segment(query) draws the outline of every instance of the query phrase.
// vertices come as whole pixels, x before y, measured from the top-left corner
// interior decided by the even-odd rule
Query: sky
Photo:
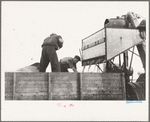
[[[96,1],[86,1],[82,2],[72,1],[66,2],[68,1],[43,1],[1,1],[1,47],[2,71],[14,71],[18,69],[23,67],[28,66],[36,62],[40,62],[41,53],[43,40],[47,37],[52,33],[56,33],[62,36],[64,41],[64,45],[62,49],[58,50],[57,53],[59,59],[70,56],[74,58],[74,55],[80,55],[79,50],[81,47],[81,41],[86,37],[103,28],[105,19],[110,18],[114,18],[117,16],[121,16],[126,14],[130,11],[134,12],[146,18],[147,24],[148,27],[149,21],[148,14],[149,16],[149,3],[145,1],[145,2],[138,1],[132,2],[118,2],[102,1],[104,2]],[[89,102],[81,101],[83,102],[69,101],[57,101],[62,104],[67,105],[71,103],[75,105],[74,108],[56,108],[56,101],[44,101],[40,102],[34,101],[9,102],[3,100],[2,105],[2,120],[14,120],[18,121],[23,120],[43,120],[41,121],[50,120],[58,120],[58,119],[66,121],[74,119],[75,120],[91,120],[91,121],[95,120],[100,121],[111,120],[118,121],[116,120],[133,121],[139,120],[143,121],[148,119],[148,112],[147,101],[142,101],[142,104],[138,103],[132,104],[134,103],[129,104],[122,102],[110,101],[108,107],[108,101],[99,101]],[[134,56],[133,63],[133,67],[136,72],[143,72],[141,60],[136,56]],[[77,64],[77,66],[79,71],[82,71],[81,62]],[[49,72],[51,68],[47,68],[47,72]],[[1,91],[4,91],[4,87],[2,87]],[[149,35],[147,36],[147,40],[149,40]],[[2,94],[2,99],[4,98],[4,94]],[[147,33],[149,34],[149,30],[147,29]],[[4,86],[4,82],[2,82],[2,86]],[[148,92],[148,84],[146,89]],[[2,79],[4,76],[2,74]],[[148,99],[148,93],[147,96]]]
[[[47,37],[52,33],[55,33],[61,35],[64,41],[64,47],[57,51],[58,58],[60,59],[66,57],[73,57],[76,55],[80,56],[79,49],[81,49],[81,41],[86,37],[103,28],[105,19],[110,18],[114,18],[117,16],[121,16],[126,14],[130,11],[134,12],[142,16],[148,20],[148,2],[103,2],[93,1],[86,2],[68,1],[70,2],[64,1],[63,2],[57,1],[58,2],[50,1],[41,2],[35,1],[3,1],[2,4],[2,39],[2,62],[4,71],[14,71],[18,69],[23,67],[28,66],[36,62],[40,62],[41,52],[42,48],[41,47],[43,40]],[[139,67],[136,67],[137,63],[137,58],[138,57],[134,56],[136,61],[135,66],[136,72],[143,72],[142,65],[140,59],[138,62]],[[82,71],[83,67],[81,66],[81,62],[77,63],[78,71]],[[49,72],[52,70],[48,67],[46,71]]]

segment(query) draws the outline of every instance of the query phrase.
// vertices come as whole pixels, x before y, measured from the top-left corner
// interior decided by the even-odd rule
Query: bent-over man
[[[57,55],[56,50],[60,49],[61,47],[62,49],[63,43],[64,42],[61,36],[56,34],[51,34],[50,36],[45,39],[42,45],[42,51],[40,63],[40,70],[38,71],[43,72],[45,72],[47,67],[50,62],[51,64],[51,71],[54,72],[60,72],[60,66],[59,64]]]
[[[80,62],[80,57],[76,55],[74,58],[70,57],[66,57],[60,60],[61,73],[62,72],[68,72],[68,68],[71,68],[74,72],[78,72],[76,66],[76,64],[79,60]]]

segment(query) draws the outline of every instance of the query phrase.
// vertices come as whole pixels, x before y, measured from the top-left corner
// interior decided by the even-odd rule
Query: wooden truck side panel
[[[103,74],[97,73],[12,73],[6,72],[5,75],[5,100],[122,100],[126,99],[125,96],[125,84],[123,74],[117,73],[101,73]]]

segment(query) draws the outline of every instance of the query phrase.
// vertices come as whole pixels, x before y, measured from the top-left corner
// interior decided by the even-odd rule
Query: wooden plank
[[[52,100],[52,90],[51,77],[49,72],[48,79],[48,100]]]
[[[48,88],[41,88],[43,87],[39,88],[26,88],[22,87],[20,88],[16,88],[16,93],[30,93],[43,92],[48,92]]]
[[[52,81],[54,85],[55,84],[68,84],[68,83],[72,84],[76,84],[78,82],[76,80],[72,80],[69,78],[67,78],[71,80],[70,81],[68,80],[63,80],[65,79],[58,80],[60,79],[54,80]]]
[[[56,92],[57,93],[68,94],[72,92],[75,92],[77,95],[78,91],[76,88],[72,89],[60,88],[56,88],[58,89],[53,89],[52,93],[54,94]]]
[[[46,82],[47,82],[47,78],[43,77],[45,76],[41,77],[22,77],[24,76],[20,77],[17,76],[17,80],[18,82],[25,81],[34,81],[41,82],[39,81]]]
[[[118,93],[122,94],[122,89],[116,89],[118,88],[114,89],[110,88],[110,89],[101,88],[101,89],[97,87],[92,87],[94,88],[89,88],[85,89],[87,88],[82,88],[82,95],[85,91],[86,94],[86,92],[91,93],[93,92],[98,93],[102,93],[103,92],[108,93],[108,92],[112,94],[114,93]]]
[[[17,77],[42,77],[45,78],[43,77],[47,78],[48,73],[43,73],[45,72],[41,73],[43,72],[18,72],[16,73]]]
[[[78,94],[78,93],[77,89],[69,90],[57,89],[55,90],[53,90],[52,94],[59,94],[60,93],[65,95],[69,94],[68,95],[72,93],[77,94]]]
[[[13,80],[13,76],[9,77],[10,76],[5,76],[5,81],[12,82]]]
[[[113,95],[107,94],[102,95],[104,94],[94,94],[88,95],[90,94],[86,95],[83,96],[83,100],[118,100],[122,99],[122,95],[118,94]]]
[[[61,87],[63,88],[56,87],[58,88],[53,88],[53,92],[59,91],[62,92],[69,92],[76,91],[79,90],[75,87],[76,88],[71,88]]]
[[[100,81],[114,82],[114,81],[117,82],[115,81],[119,82],[120,82],[121,77],[120,79],[121,75],[120,73],[82,73],[83,77],[82,80],[83,78],[83,82],[102,82]]]
[[[28,84],[30,85],[43,84],[48,85],[48,82],[46,81],[40,81],[36,80],[38,81],[34,80],[29,80],[31,81],[18,81],[17,80],[16,85]]]
[[[13,97],[13,94],[7,93],[5,93],[5,96],[9,97]]]
[[[14,85],[13,84],[13,82],[11,81],[5,81],[5,86],[9,85],[10,86]]]
[[[58,91],[53,92],[54,97],[56,95],[62,95],[60,96],[65,95],[70,95],[77,94],[77,89],[76,91],[66,92],[66,93]],[[78,95],[79,95],[79,94],[78,93]]]
[[[18,82],[17,80],[16,85],[17,86],[21,86],[19,87],[24,86],[34,87],[37,86],[35,87],[41,86],[45,87],[48,86],[48,82],[44,82],[40,81],[42,82],[32,81],[26,81]]]
[[[5,72],[5,78],[9,77],[13,77],[13,72]]]
[[[100,95],[113,95],[111,96],[116,95],[122,95],[120,92],[116,93],[108,93],[110,92],[104,93],[106,92],[102,93],[103,92],[99,93],[98,93],[94,91],[90,92],[83,92],[82,95],[93,95],[91,94],[95,95],[93,94],[97,95],[95,94]]]
[[[53,93],[56,92],[61,92],[65,94],[69,94],[71,92],[77,91],[77,88],[70,89],[66,88],[55,88],[57,89],[53,89]]]
[[[36,88],[34,87],[38,88],[41,87],[39,88],[43,87],[47,87],[48,85],[48,83],[44,82],[35,82],[37,81],[34,82],[30,81],[32,82],[20,83],[18,84],[17,82],[16,87],[24,87],[28,88],[26,87],[31,88]]]
[[[5,100],[12,100],[12,97],[9,97],[5,96]]]
[[[72,82],[68,82],[64,80],[61,81],[63,82],[57,81],[53,82],[53,83],[55,86],[60,85],[62,84],[67,85],[76,85],[77,83],[77,81]],[[62,85],[62,86],[63,86],[64,85]]]
[[[19,96],[18,95],[14,97],[16,98],[14,99],[19,100],[47,100],[47,94],[46,96],[44,95],[39,95],[27,96],[23,96],[25,95]]]
[[[15,91],[16,79],[16,73],[14,73],[13,76],[13,101],[15,98]]]
[[[5,100],[13,100],[13,73],[7,72],[5,72]]]
[[[78,99],[81,100],[82,98],[81,90],[82,86],[82,80],[81,79],[82,77],[79,72],[77,75],[77,89]]]
[[[5,84],[5,90],[9,89],[13,89],[13,84],[12,83],[10,84]]]
[[[94,94],[91,95],[87,94],[89,95],[85,95],[81,98],[84,100],[102,100],[103,96],[102,98],[102,95]]]
[[[77,84],[66,83],[62,84],[58,83],[57,84],[53,84],[53,87],[56,88],[68,88],[69,89],[78,87],[77,86]]]
[[[112,94],[114,95],[110,94],[112,95],[107,96],[109,95],[103,95],[103,100],[121,100],[122,98],[122,94]]]
[[[90,84],[91,83],[100,84],[102,81],[106,83],[111,83],[113,80],[114,84],[119,84],[117,83],[121,84],[119,82],[121,81],[118,79],[116,80],[112,78],[113,79],[109,78],[108,77],[108,82],[107,79],[101,79],[95,80],[91,78],[92,79],[83,79],[83,82],[84,84],[89,83]],[[112,81],[109,81],[110,80]]]
[[[106,96],[104,95],[109,96],[109,95],[112,96],[111,98],[113,98],[114,97],[116,100],[115,96],[117,95],[121,95],[122,97],[122,94],[118,93],[112,94],[106,93],[108,94],[104,93],[105,94],[99,93],[99,94],[95,92],[94,94],[94,92],[90,93],[92,92],[86,93],[88,92],[82,94],[83,96],[83,100],[85,96],[100,95]],[[122,99],[121,97],[120,101]],[[108,99],[109,99],[109,98],[108,97]]]
[[[55,89],[52,91],[53,95],[56,91],[58,93],[62,92],[64,94],[70,94],[67,92],[74,92],[78,93],[78,90],[76,88],[72,89],[60,88],[56,88],[58,89]]]
[[[5,87],[5,91],[11,91],[13,94],[13,89],[12,85],[8,85],[6,86]]]
[[[45,82],[43,81],[47,82],[48,81],[47,76],[49,74],[45,73],[16,73],[17,79],[18,82],[25,81],[42,81]]]
[[[89,78],[89,82],[92,78],[93,81],[101,81],[102,79],[106,79],[106,80],[110,78],[113,79],[117,80],[116,77],[119,78],[121,77],[121,73],[82,73],[83,77],[84,80],[84,77],[87,81]],[[110,80],[110,82],[111,82],[111,81]]]
[[[34,93],[28,92],[30,93],[17,93],[17,96],[38,96],[36,95],[47,96],[48,94],[48,92],[32,92]]]
[[[12,92],[8,93],[5,92],[5,100],[13,100],[13,96]]]
[[[57,95],[53,96],[54,97],[51,99],[55,100],[78,100],[78,96],[75,94],[73,95],[68,95],[70,96],[66,95],[61,95],[61,96],[59,95],[55,96]]]
[[[67,91],[72,91],[77,90],[77,87],[70,87],[72,88],[68,87],[53,87],[53,91],[58,91],[62,90]]]
[[[97,83],[93,82],[85,82],[81,84],[83,85],[81,86],[89,88],[91,87],[95,87],[103,85],[101,82]]]
[[[9,93],[13,94],[13,88],[8,87],[6,88],[5,89],[5,93]]]
[[[108,91],[96,90],[98,91],[94,90],[89,91],[91,90],[87,91],[83,91],[82,93],[83,97],[85,94],[112,94],[110,95],[118,94],[122,94],[120,91],[116,92]]]
[[[118,89],[122,87],[122,85],[118,83],[119,84],[114,83],[110,83],[108,84],[105,82],[100,82],[102,83],[97,84],[99,83],[85,83],[83,84],[83,88],[90,88],[94,87],[101,88],[109,89],[114,88],[118,88]]]
[[[121,76],[121,83],[120,81],[121,85],[121,88],[120,89],[122,90],[122,94],[123,100],[126,100],[126,90],[125,86],[126,82],[125,84],[125,79],[122,73]]]
[[[122,94],[112,94],[114,95],[110,95],[109,99],[106,97],[108,96],[103,96],[103,100],[120,100],[122,99]]]

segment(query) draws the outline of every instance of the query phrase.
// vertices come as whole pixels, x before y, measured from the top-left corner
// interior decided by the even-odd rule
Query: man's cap
[[[77,55],[75,55],[75,58],[79,60],[77,61],[81,61],[80,57]]]

